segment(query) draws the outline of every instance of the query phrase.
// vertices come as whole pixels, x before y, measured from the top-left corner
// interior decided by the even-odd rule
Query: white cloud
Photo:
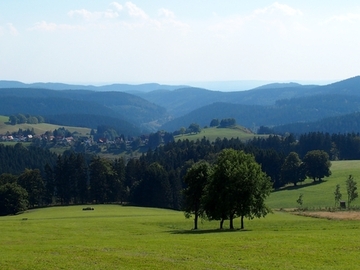
[[[123,10],[123,6],[120,4],[116,2],[112,2],[110,5],[110,6],[115,8],[116,10],[121,11]]]
[[[58,30],[69,30],[82,29],[81,27],[72,25],[64,24],[49,23],[45,21],[41,21],[34,24],[35,25],[28,30],[37,30],[50,32]]]
[[[85,9],[81,9],[79,10],[72,10],[68,12],[68,16],[73,17],[79,16],[86,20],[90,21],[97,20],[102,18],[111,19],[118,17],[119,15],[118,13],[110,9],[106,11],[102,12],[92,12]]]
[[[279,12],[285,15],[291,16],[295,16],[302,15],[304,14],[300,11],[301,10],[295,9],[287,5],[278,3],[279,2],[276,2],[271,5],[262,9],[258,9],[254,11],[255,16],[256,15],[263,14],[273,14],[277,12]]]
[[[301,24],[300,18],[303,13],[299,10],[286,5],[275,2],[269,6],[255,10],[248,14],[243,16],[235,16],[231,18],[222,18],[216,17],[217,22],[208,28],[218,37],[228,37],[236,33],[244,32],[253,33],[250,35],[261,35],[260,32],[279,34],[283,36],[292,31],[305,31],[306,27]]]
[[[145,19],[145,20],[149,18],[149,16],[141,9],[131,2],[126,2],[126,4],[125,5],[128,11],[128,14],[132,17],[138,18]]]
[[[353,13],[349,13],[347,14],[337,15],[332,17],[323,23],[325,24],[333,22],[350,22],[348,23],[356,22],[360,21],[360,14]]]
[[[174,19],[175,17],[175,16],[174,12],[171,11],[167,9],[163,8],[161,8],[158,13],[159,13],[160,16],[164,16],[165,17]]]
[[[9,30],[11,35],[16,36],[18,36],[19,32],[18,34],[18,31],[15,26],[11,23],[7,23],[8,30]]]

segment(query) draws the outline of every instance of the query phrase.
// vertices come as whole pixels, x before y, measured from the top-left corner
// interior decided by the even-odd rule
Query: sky
[[[92,84],[157,82],[166,84],[236,81],[272,81],[285,82],[336,81],[360,75],[360,2],[349,0],[286,1],[200,0],[137,0],[127,1],[85,0],[63,0],[59,1],[37,0],[0,0],[0,80],[15,80],[25,82],[54,82]]]

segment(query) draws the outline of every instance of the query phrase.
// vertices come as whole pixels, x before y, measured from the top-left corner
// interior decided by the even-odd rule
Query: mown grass
[[[335,205],[334,193],[336,185],[340,183],[340,190],[342,194],[342,200],[347,201],[346,185],[345,183],[349,175],[353,175],[355,180],[360,186],[360,161],[356,160],[352,161],[333,161],[331,167],[332,175],[326,178],[320,183],[315,183],[315,185],[311,179],[306,180],[303,184],[300,184],[296,187],[290,186],[272,193],[267,201],[269,206],[273,208],[294,208],[299,206],[296,201],[301,193],[303,195],[303,207],[316,208],[334,207]],[[360,205],[360,199],[356,199],[351,205],[355,207]]]
[[[54,125],[45,123],[35,124],[21,124],[13,125],[7,124],[10,117],[6,116],[0,116],[0,134],[5,134],[8,132],[13,133],[11,132],[16,132],[20,129],[25,130],[29,129],[30,130],[34,129],[35,134],[39,135],[43,134],[47,131],[53,131],[58,128],[63,127],[71,132],[71,133],[76,132],[80,135],[85,136],[89,134],[90,134],[91,129],[87,128],[78,127],[64,126]]]
[[[21,215],[0,218],[1,233],[0,240],[0,269],[356,269],[360,262],[358,254],[360,246],[355,240],[359,234],[360,224],[354,221],[338,221],[297,216],[277,211],[264,219],[246,221],[247,230],[217,230],[218,222],[202,222],[199,231],[191,231],[192,220],[187,220],[181,212],[160,209],[127,207],[112,205],[94,205],[95,211],[82,211],[82,206],[57,207],[33,210]]]
[[[199,139],[200,140],[205,137],[208,140],[212,142],[216,140],[218,138],[222,139],[227,138],[227,139],[234,138],[238,138],[242,140],[247,140],[260,136],[265,136],[263,135],[257,135],[239,126],[232,128],[220,128],[214,127],[206,128],[202,129],[200,133],[194,134],[187,134],[174,136],[175,140],[184,140],[186,139],[191,140],[195,140]]]
[[[199,224],[200,230],[192,231],[193,221],[185,218],[182,212],[160,209],[112,205],[94,205],[95,211],[83,211],[81,206],[56,207],[31,210],[16,216],[0,217],[0,269],[358,269],[360,262],[359,252],[360,244],[356,240],[360,232],[360,221],[344,220],[332,220],[293,215],[286,212],[276,211],[265,218],[244,221],[246,230],[218,230],[218,222],[203,221]],[[337,183],[341,185],[343,196],[345,196],[345,182],[349,174],[354,175],[356,181],[360,176],[357,171],[360,161],[335,161],[332,167],[333,175],[320,184],[300,186],[296,189],[290,188],[275,192],[268,198],[268,204],[275,208],[296,207],[296,199],[300,193],[304,193],[304,206],[318,207],[334,205],[333,192]],[[239,220],[235,219],[235,226],[239,228]]]

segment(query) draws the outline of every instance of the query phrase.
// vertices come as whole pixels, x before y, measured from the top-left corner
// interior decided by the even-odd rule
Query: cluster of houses
[[[1,141],[8,141],[21,142],[25,142],[32,141],[32,139],[36,136],[34,136],[30,134],[26,136],[20,135],[22,136],[5,135],[1,135],[0,138]]]

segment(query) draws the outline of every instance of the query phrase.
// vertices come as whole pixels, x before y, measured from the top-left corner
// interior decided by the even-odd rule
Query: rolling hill
[[[153,132],[159,129],[170,131],[176,130],[183,126],[187,127],[192,123],[197,123],[203,126],[208,125],[213,118],[235,118],[238,124],[254,130],[261,125],[270,127],[298,123],[306,123],[318,121],[331,117],[338,117],[360,111],[360,76],[351,78],[327,85],[322,86],[312,85],[302,85],[294,83],[282,84],[271,84],[245,91],[223,92],[191,87],[161,85],[157,84],[131,85],[109,85],[100,87],[75,85],[45,83],[33,84],[23,84],[19,82],[0,81],[0,110],[0,114],[26,113],[47,116],[55,123],[94,127],[101,122],[111,122],[115,125],[122,125],[124,130],[132,130],[132,133],[144,133]],[[1,88],[5,86],[27,87],[25,88]],[[85,121],[87,115],[94,121]],[[50,86],[57,90],[44,89]],[[133,94],[125,93],[127,88]],[[74,90],[76,86],[83,89]],[[72,88],[73,90],[59,90]]]
[[[104,117],[118,120],[112,125],[124,125],[124,131],[129,130],[124,134],[139,134],[143,127],[147,127],[147,130],[142,130],[145,132],[156,128],[146,124],[150,122],[164,122],[168,117],[165,109],[157,105],[151,103],[137,96],[122,92],[98,92],[86,90],[70,90],[58,91],[45,89],[29,88],[5,88],[0,90],[0,114],[8,115],[20,113],[45,116],[50,118],[52,122],[57,118],[56,124],[67,125],[71,123],[77,126],[84,126],[84,122],[78,122],[74,123],[75,119],[80,119],[80,115],[99,116],[103,117],[97,124],[92,121],[92,125],[87,127],[93,128],[97,125],[103,124]],[[68,119],[64,118],[67,114],[72,116]],[[60,116],[62,120],[60,123]]]

